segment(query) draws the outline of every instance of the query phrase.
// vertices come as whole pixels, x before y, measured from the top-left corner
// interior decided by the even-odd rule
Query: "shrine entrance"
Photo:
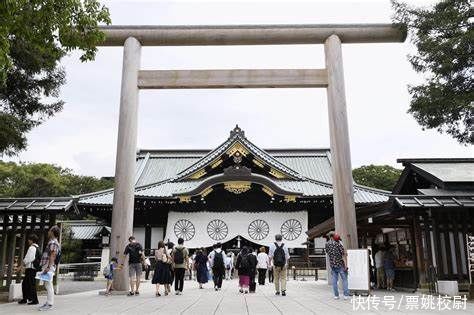
[[[136,155],[138,112],[138,98],[140,89],[252,88],[326,88],[327,92],[332,173],[333,198],[335,227],[345,241],[346,248],[358,248],[358,242],[354,198],[354,188],[352,174],[342,58],[342,43],[374,43],[403,42],[407,34],[396,25],[386,24],[367,24],[347,25],[245,25],[181,26],[105,26],[100,28],[105,34],[104,46],[124,46],[120,107],[112,219],[111,246],[110,256],[119,256],[133,230],[134,204],[134,175],[136,171]],[[237,69],[215,70],[140,70],[141,46],[241,45],[276,45],[278,44],[324,44],[326,68],[322,69]],[[127,272],[118,272],[113,281],[119,290],[126,290],[128,281]]]

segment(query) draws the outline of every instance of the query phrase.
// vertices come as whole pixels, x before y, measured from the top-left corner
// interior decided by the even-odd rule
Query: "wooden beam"
[[[406,31],[398,25],[392,24],[290,24],[283,25],[177,25],[173,26],[167,25],[139,25],[135,26],[125,25],[102,26],[98,27],[105,35],[105,39],[101,46],[122,46],[127,38],[134,37],[144,46],[180,46],[203,45],[265,45],[288,44],[321,44],[330,36],[334,34],[341,38],[342,43],[370,43],[403,42],[406,37]]]
[[[139,71],[138,78],[138,88],[143,89],[193,89],[244,88],[322,88],[327,87],[328,81],[326,69],[260,69],[256,70],[240,69],[227,69],[225,70],[145,70]]]

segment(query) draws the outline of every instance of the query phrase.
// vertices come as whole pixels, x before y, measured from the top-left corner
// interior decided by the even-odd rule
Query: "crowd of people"
[[[395,267],[395,258],[394,250],[393,246],[381,246],[375,254],[374,256],[375,268],[375,273],[376,285],[376,289],[385,289],[385,288],[389,291],[394,291]]]
[[[269,282],[274,284],[276,295],[286,296],[286,283],[288,262],[290,258],[288,247],[282,242],[282,235],[276,234],[274,243],[269,244],[268,254],[263,246],[256,250],[246,245],[236,254],[232,251],[224,252],[221,243],[215,243],[209,253],[203,248],[196,250],[191,256],[189,250],[185,247],[183,238],[179,238],[176,246],[171,242],[160,241],[154,253],[154,268],[151,282],[156,285],[155,297],[162,296],[161,287],[165,296],[171,294],[171,289],[174,283],[174,294],[181,295],[184,289],[184,279],[187,270],[191,279],[195,279],[200,289],[203,289],[205,284],[212,280],[214,291],[221,290],[223,281],[233,279],[237,273],[238,279],[238,291],[243,294],[255,293],[257,285],[264,285],[268,275]],[[52,309],[54,301],[53,277],[58,266],[61,254],[61,247],[58,241],[60,233],[59,227],[53,225],[48,232],[48,242],[42,254],[38,245],[38,237],[33,234],[28,236],[28,249],[23,261],[25,268],[25,275],[22,285],[23,298],[18,303],[33,305],[39,304],[36,288],[36,279],[40,280],[47,292],[46,302],[38,309],[42,311]],[[130,236],[119,263],[119,258],[113,257],[103,271],[103,275],[107,280],[105,295],[110,295],[113,288],[114,273],[123,268],[125,260],[128,256],[128,274],[130,282],[129,296],[139,295],[140,283],[143,269],[147,280],[152,269],[150,259],[144,255],[144,249],[134,236]],[[347,255],[339,235],[335,233],[330,233],[325,248],[332,274],[332,285],[335,299],[339,299],[338,280],[342,279],[342,284],[344,299],[349,299],[348,280]],[[377,288],[386,288],[393,291],[394,269],[395,257],[392,248],[381,248],[374,254]]]
[[[265,247],[261,247],[257,250],[245,245],[236,255],[233,251],[225,252],[221,243],[214,244],[212,249],[208,254],[204,248],[198,249],[192,256],[184,244],[184,239],[179,238],[176,246],[171,242],[160,241],[154,253],[155,266],[151,282],[156,285],[155,296],[158,297],[162,296],[161,287],[165,296],[170,294],[174,282],[174,294],[179,295],[183,294],[185,276],[187,269],[191,278],[197,281],[200,290],[207,282],[212,281],[214,290],[217,291],[221,290],[224,279],[229,280],[234,278],[236,272],[238,276],[238,292],[245,294],[255,292],[257,287],[256,276],[260,285],[264,285],[268,273],[269,282],[274,283],[276,295],[286,296],[286,278],[288,261],[290,257],[287,246],[282,242],[282,236],[278,234],[275,238],[275,242],[270,244],[268,255]],[[149,259],[145,257],[143,248],[132,235],[123,253],[123,259],[128,258],[128,273],[130,281],[130,287],[129,296],[139,295],[140,281],[143,267],[146,271],[150,264]],[[119,264],[117,257],[113,257],[104,270],[104,275],[107,280],[106,295],[110,295],[113,288],[113,276],[115,271],[123,268],[124,262]]]

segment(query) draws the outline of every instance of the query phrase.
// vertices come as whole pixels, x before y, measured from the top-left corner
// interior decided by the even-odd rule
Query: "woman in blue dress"
[[[196,252],[196,255],[194,261],[194,267],[196,271],[196,277],[197,281],[199,284],[199,288],[202,289],[203,288],[203,284],[207,283],[208,279],[208,273],[207,264],[208,258],[203,247]]]

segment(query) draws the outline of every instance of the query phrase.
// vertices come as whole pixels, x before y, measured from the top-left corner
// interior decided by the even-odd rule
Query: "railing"
[[[325,269],[326,267],[326,259],[325,255],[310,255],[308,259],[306,256],[291,256],[289,263],[290,266],[301,267],[309,267],[321,269]]]
[[[87,249],[84,251],[85,257],[92,258],[96,258],[100,259],[102,255],[102,249]]]
[[[295,267],[290,269],[292,274],[293,280],[297,280],[299,278],[305,282],[306,278],[310,278],[314,277],[314,280],[317,281],[319,277],[318,276],[318,268],[310,267]]]
[[[59,267],[59,276],[62,278],[71,278],[75,281],[93,281],[95,277],[99,274],[100,270],[100,262],[92,262],[90,263],[82,263],[60,264]]]

